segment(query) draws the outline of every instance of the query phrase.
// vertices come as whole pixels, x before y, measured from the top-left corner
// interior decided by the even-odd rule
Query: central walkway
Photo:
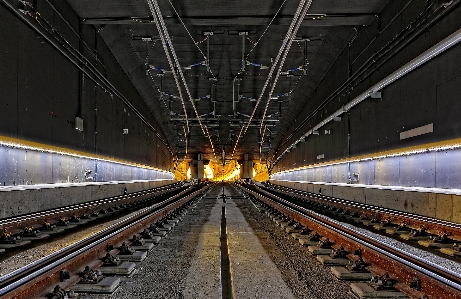
[[[225,202],[221,195],[223,190],[218,185],[207,196],[207,200],[214,199],[216,200],[211,212],[208,222],[204,225],[199,238],[199,243],[191,266],[187,274],[184,294],[185,298],[226,298],[222,296],[221,265],[220,236],[221,238],[222,207],[225,207],[228,252],[231,272],[232,292],[234,298],[295,298],[286,284],[283,280],[279,271],[266,253],[258,238],[249,226],[240,210],[236,205],[232,197],[238,195],[230,192],[229,188],[224,188]]]
[[[147,258],[136,266],[137,272],[129,276],[122,276],[119,288],[113,294],[89,294],[82,298],[101,299],[150,299],[157,298],[180,299],[224,299],[271,298],[328,299],[352,299],[348,283],[336,280],[329,269],[318,263],[297,241],[290,237],[270,220],[265,214],[261,214],[249,199],[245,199],[229,185],[224,186],[225,202],[221,195],[223,190],[222,185],[217,184],[197,202],[188,208],[185,217],[148,254]]]

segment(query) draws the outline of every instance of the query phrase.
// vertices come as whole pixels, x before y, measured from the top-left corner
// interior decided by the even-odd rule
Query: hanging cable
[[[306,5],[306,0],[301,0],[296,11],[292,21],[287,32],[277,55],[271,68],[258,100],[257,99],[256,104],[246,126],[242,126],[242,127],[238,136],[232,153],[232,158],[235,153],[236,148],[241,137],[245,134],[249,127],[263,96],[266,89],[269,83],[272,78],[273,73],[282,55],[292,39],[294,37],[293,30],[298,22],[302,22],[303,19],[308,9],[303,10],[305,3]],[[302,12],[304,13],[302,19],[300,16]],[[309,0],[309,5],[306,7],[309,7],[312,0]],[[279,70],[280,72],[281,67],[280,65]],[[295,27],[299,29],[299,26]]]
[[[203,40],[199,42],[196,42],[192,36],[190,32],[187,28],[181,17],[174,6],[170,0],[168,0],[168,1],[185,29],[190,37],[194,44],[201,53],[205,60],[205,61],[209,61],[209,57],[206,56],[203,52],[198,45],[206,40],[208,42],[209,37],[210,37],[209,35]],[[211,69],[208,64],[208,66],[207,71],[214,77],[215,77]]]
[[[205,127],[207,134],[209,140],[212,148],[213,155],[215,159],[216,160],[217,160],[214,147],[211,137],[211,135],[210,134],[207,126],[205,126]]]
[[[157,19],[159,20],[159,25],[162,29],[162,31],[166,40],[166,45],[170,50],[174,60],[176,68],[176,70],[180,75],[192,106],[197,117],[198,121],[203,133],[205,134],[205,131],[201,122],[200,117],[196,109],[196,107],[191,95],[181,67],[175,51],[165,23],[161,13],[160,9],[156,0],[148,0],[148,2],[153,4],[154,11],[157,15]]]
[[[152,14],[156,20],[156,24],[164,46],[165,51],[169,60],[170,65],[173,71],[175,69],[171,61],[168,49],[170,50],[173,57],[175,63],[176,69],[173,73],[177,82],[181,100],[184,106],[185,116],[187,124],[187,114],[184,101],[183,100],[180,86],[175,73],[179,73],[190,102],[193,108],[202,131],[205,136],[208,136],[214,153],[214,147],[211,141],[211,137],[206,132],[207,132],[202,124],[200,116],[196,108],[195,103],[191,95],[181,67],[175,51],[165,23],[161,13],[160,9],[156,0],[147,0],[149,6]],[[190,130],[188,126],[188,133]]]
[[[277,11],[274,16],[266,27],[262,34],[256,42],[254,42],[250,40],[252,42],[253,46],[249,52],[247,53],[246,60],[247,60],[252,51],[253,51],[258,44],[269,28],[272,24],[275,19],[281,10],[287,0],[284,0]]]
[[[265,108],[261,121],[260,130],[261,136],[262,134],[262,139],[264,139],[263,127],[264,122],[267,112],[271,99],[274,90],[286,59],[293,41],[293,39],[296,35],[297,31],[298,31],[301,24],[313,0],[309,0],[304,7],[302,12],[290,37],[280,64],[275,78],[272,84],[272,87],[269,93],[267,98],[267,102]]]
[[[164,36],[164,32],[165,33],[159,20],[161,17],[161,13],[158,17],[152,1],[148,0],[148,4],[155,21],[155,23],[161,39],[165,54],[166,54],[168,62],[172,71],[175,82],[178,89],[179,95],[181,101],[185,116],[186,125],[187,133],[190,130],[188,120],[187,112],[184,100],[183,98],[181,86],[178,79],[170,54],[168,50],[170,43],[168,36]]]
[[[154,40],[152,46],[151,46],[149,51],[147,53],[145,61],[145,65],[148,65],[148,59],[150,55],[156,44],[156,41],[158,40]]]
[[[167,28],[158,4],[156,0],[148,0],[148,4],[152,4],[151,10],[153,10],[152,13],[157,13],[157,19],[159,22],[158,26],[161,28],[161,32],[163,33],[165,40],[166,51],[168,52],[168,48],[169,48],[173,57],[175,63],[172,67],[172,70],[174,70],[174,66],[176,66],[176,70],[180,75],[187,93],[189,97],[189,101],[190,101],[194,110],[203,133],[205,136],[205,131],[196,108],[188,87],[186,80],[182,71],[182,69],[175,51]],[[186,114],[186,120],[187,116],[185,105],[184,107],[184,111]],[[181,90],[179,85],[178,88]]]

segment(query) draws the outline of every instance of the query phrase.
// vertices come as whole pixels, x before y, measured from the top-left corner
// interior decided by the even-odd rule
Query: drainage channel
[[[233,299],[232,288],[232,283],[230,267],[229,255],[227,239],[226,213],[226,209],[225,206],[222,206],[221,229],[220,241],[221,261],[221,276],[222,298],[225,299]]]

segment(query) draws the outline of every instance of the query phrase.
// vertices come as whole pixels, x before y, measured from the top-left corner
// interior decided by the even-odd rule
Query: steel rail
[[[162,211],[175,204],[177,199],[182,196],[188,199],[195,197],[206,189],[206,186],[199,189],[193,192],[194,187],[190,186],[189,188],[181,193],[142,209],[119,222],[80,241],[72,245],[62,249],[52,254],[8,274],[0,278],[0,296],[4,295],[42,275],[48,271],[70,260],[104,242],[127,229],[137,224],[146,220],[154,214]]]
[[[100,199],[88,202],[75,204],[70,206],[62,207],[16,216],[5,218],[0,220],[0,226],[4,227],[7,226],[11,226],[22,222],[38,220],[42,219],[46,217],[52,217],[57,215],[74,211],[85,210],[103,206],[104,204],[108,204],[118,202],[125,200],[131,200],[140,197],[157,196],[162,195],[168,192],[173,192],[181,188],[178,184],[172,184],[175,186],[168,185],[146,190],[135,192],[128,195],[123,195]]]
[[[461,275],[451,270],[431,262],[421,257],[415,255],[382,242],[364,234],[362,229],[356,227],[348,228],[342,223],[328,217],[292,203],[268,192],[266,193],[270,198],[247,188],[240,186],[247,192],[259,198],[264,197],[266,200],[274,202],[282,207],[295,213],[315,223],[323,226],[345,237],[365,246],[405,265],[461,292]],[[378,235],[367,231],[369,235]],[[259,191],[264,191],[260,189]]]
[[[384,214],[384,216],[389,216],[395,218],[403,218],[399,220],[405,220],[419,222],[426,224],[429,223],[432,225],[439,226],[438,229],[443,230],[454,230],[459,233],[455,235],[461,235],[461,224],[457,223],[425,216],[382,207],[370,205],[371,204],[362,203],[349,200],[331,197],[308,192],[304,191],[294,192],[288,188],[280,186],[276,187],[283,189],[287,194],[282,193],[271,186],[265,185],[265,187],[276,193],[283,195],[294,196],[301,200],[306,200],[301,196],[306,196],[312,200],[321,203],[320,201],[324,201],[323,204],[331,203],[331,206],[336,206],[340,205],[342,209],[347,209],[352,212],[374,213],[377,217],[377,214]]]

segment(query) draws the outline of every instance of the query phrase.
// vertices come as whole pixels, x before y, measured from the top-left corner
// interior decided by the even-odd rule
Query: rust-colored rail
[[[425,216],[400,211],[347,200],[327,196],[320,194],[312,193],[305,191],[297,190],[282,186],[278,186],[270,184],[266,184],[265,187],[273,193],[295,197],[301,200],[315,202],[332,207],[338,208],[343,210],[377,219],[379,221],[389,221],[394,224],[400,224],[405,223],[407,227],[421,228],[424,230],[434,232],[446,232],[451,239],[461,241],[461,224],[451,222]]]
[[[128,205],[143,201],[153,197],[157,197],[168,194],[180,191],[183,193],[188,191],[185,187],[180,184],[173,184],[146,190],[97,200],[58,208],[12,217],[1,219],[0,224],[1,228],[13,234],[18,234],[26,227],[32,227],[36,229],[41,227],[45,221],[56,223],[61,218],[69,220],[73,215],[80,216],[94,212],[98,213],[102,210],[123,205]]]
[[[416,259],[397,250],[350,229],[341,226],[331,219],[292,203],[257,187],[248,188],[244,186],[239,186],[246,192],[256,197],[257,199],[279,211],[298,222],[314,230],[333,241],[338,245],[343,246],[347,251],[352,252],[358,248],[362,248],[362,256],[365,261],[380,269],[388,273],[400,282],[397,286],[402,291],[412,296],[413,290],[406,286],[413,278],[418,277],[422,282],[421,292],[430,296],[430,298],[445,298],[450,299],[461,298],[460,290],[450,286],[444,282],[451,282],[461,286],[461,278],[442,271],[420,260]],[[436,277],[441,277],[441,279],[436,279]]]
[[[110,243],[116,245],[142,230],[151,223],[165,216],[184,204],[191,200],[206,190],[207,186],[201,186],[191,187],[184,191],[140,211],[133,216],[125,220],[74,245],[70,246],[58,253],[50,256],[31,266],[27,266],[22,268],[10,275],[0,278],[0,298],[28,299],[33,298],[49,289],[50,287],[60,283],[60,272],[64,269],[71,273],[74,273],[82,270],[84,266],[103,256],[107,250],[106,245]],[[77,251],[82,251],[77,254],[74,253]]]

